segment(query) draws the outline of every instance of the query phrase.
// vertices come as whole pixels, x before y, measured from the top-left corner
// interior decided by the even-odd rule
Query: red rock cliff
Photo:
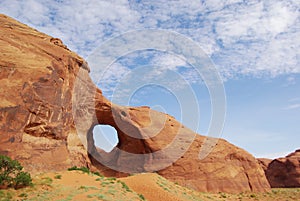
[[[218,144],[208,156],[202,160],[198,159],[199,150],[203,144],[205,137],[196,134],[182,125],[169,115],[154,111],[147,107],[132,108],[115,105],[108,101],[90,79],[88,66],[84,60],[68,49],[60,40],[41,33],[6,16],[0,14],[0,87],[1,91],[0,112],[0,153],[10,156],[20,161],[25,168],[31,172],[52,171],[64,170],[73,165],[91,167],[107,175],[126,175],[107,167],[122,167],[123,172],[157,171],[160,175],[196,190],[218,192],[266,191],[270,188],[263,171],[254,157],[243,150],[223,140],[219,140]],[[97,124],[107,124],[115,127],[118,132],[119,142],[116,148],[110,153],[105,153],[94,146],[92,135],[92,127]],[[152,131],[159,133],[151,137]],[[107,165],[102,165],[97,161],[101,161]]]
[[[299,149],[294,152],[284,157],[276,159],[270,161],[264,165],[264,170],[267,178],[271,186],[271,187],[275,188],[294,187],[300,187],[300,149]],[[260,159],[258,160],[262,163],[266,160]]]

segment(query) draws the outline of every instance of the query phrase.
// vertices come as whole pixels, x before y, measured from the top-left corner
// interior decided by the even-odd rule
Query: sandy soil
[[[143,174],[132,176],[125,178],[120,179],[125,182],[128,186],[136,192],[140,194],[143,194],[147,200],[155,200],[174,201],[178,201],[182,200],[175,195],[159,186],[158,179],[158,175],[149,173],[147,174]]]
[[[87,200],[124,201],[146,200],[151,201],[197,201],[201,200],[206,201],[216,200],[215,201],[223,200],[242,201],[240,200],[251,201],[259,200],[266,201],[300,201],[300,188],[280,189],[274,189],[267,193],[241,193],[237,194],[217,193],[214,194],[210,193],[197,192],[190,189],[185,188],[167,180],[159,175],[153,173],[141,174],[135,175],[120,179],[97,176],[98,175],[84,173],[80,171],[64,171],[66,172],[49,173],[38,175],[34,177],[34,186],[16,190],[12,189],[4,190],[0,190],[0,201],[16,200],[41,201],[55,201],[59,200],[61,201],[74,200],[78,201]]]

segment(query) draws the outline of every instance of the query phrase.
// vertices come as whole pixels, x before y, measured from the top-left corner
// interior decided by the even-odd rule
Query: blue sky
[[[8,15],[39,30],[55,37],[61,38],[66,45],[88,60],[90,54],[106,40],[128,31],[146,29],[163,29],[177,32],[195,41],[212,60],[224,82],[227,102],[227,114],[222,137],[248,151],[258,157],[272,157],[283,156],[299,147],[300,135],[300,0],[239,0],[209,1],[201,0],[188,2],[183,0],[173,1],[127,1],[123,0],[114,2],[109,1],[85,0],[74,1],[52,0],[0,0],[0,12]],[[200,122],[199,133],[206,134],[211,115],[209,92],[201,80],[185,60],[175,55],[156,51],[141,51],[124,56],[112,64],[99,84],[105,95],[114,100],[113,93],[118,82],[123,79],[126,74],[137,66],[146,65],[154,66],[160,72],[165,69],[180,73],[188,82],[197,96],[200,110]],[[155,85],[142,87],[131,96],[129,105],[149,105],[159,110],[166,111],[189,126],[189,122],[193,121],[193,114],[188,118],[182,120],[180,105],[172,90]],[[97,77],[97,72],[92,70],[92,78]],[[186,108],[191,111],[195,108]]]

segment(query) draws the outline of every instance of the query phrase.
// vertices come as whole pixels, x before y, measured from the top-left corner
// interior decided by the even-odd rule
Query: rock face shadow
[[[272,188],[293,188],[300,187],[300,151],[299,149],[294,152],[290,154],[285,157],[272,160],[268,159],[258,159],[264,170],[267,178]]]

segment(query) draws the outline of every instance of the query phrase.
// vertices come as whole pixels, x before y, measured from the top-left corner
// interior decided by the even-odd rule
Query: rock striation
[[[200,191],[220,192],[267,191],[270,187],[262,169],[256,159],[249,153],[221,139],[207,157],[201,160],[198,157],[200,149],[206,140],[211,140],[195,133],[182,125],[169,115],[152,110],[148,107],[128,107],[116,105],[107,100],[89,77],[89,68],[84,59],[68,49],[60,40],[39,32],[4,15],[0,15],[0,88],[1,92],[0,107],[0,154],[4,154],[20,161],[25,168],[33,173],[64,170],[72,166],[85,166],[98,171],[106,175],[125,176],[132,172],[157,172],[161,175],[184,186],[190,187]],[[98,124],[112,125],[118,132],[119,143],[109,154],[95,147],[93,137],[93,127]]]

